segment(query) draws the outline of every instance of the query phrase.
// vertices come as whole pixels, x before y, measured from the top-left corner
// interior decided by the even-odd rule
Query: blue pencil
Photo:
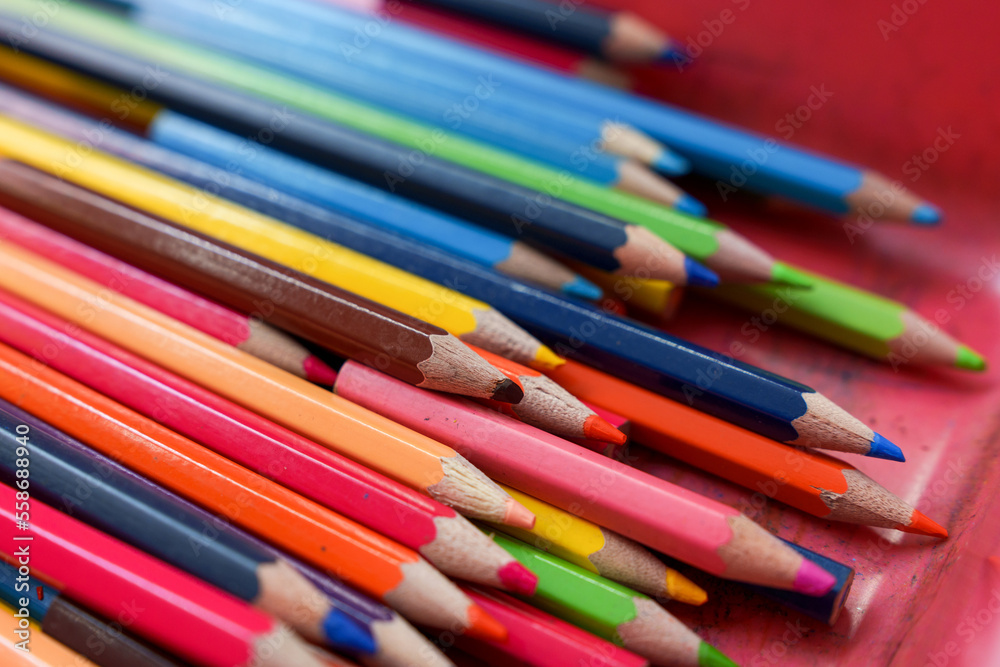
[[[17,567],[0,560],[0,600],[16,610],[27,608],[30,619],[38,623],[45,634],[99,665],[129,665],[133,667],[184,667],[180,661],[163,653],[132,634],[121,624],[112,626],[111,622],[98,617],[32,576],[19,573]]]
[[[243,540],[241,534],[209,513],[183,502],[171,493],[6,402],[0,400],[0,480],[11,485],[16,479],[17,426],[27,424],[31,434],[31,496],[72,514],[103,531],[251,603],[257,604],[284,620],[306,637],[346,651],[373,654],[377,646],[368,628],[362,627],[291,567],[274,550],[265,550]],[[314,597],[306,605],[299,595],[303,592]]]
[[[415,76],[421,71],[457,79],[465,87],[481,72],[490,72],[508,84],[506,91],[498,91],[499,96],[519,90],[570,115],[580,109],[626,122],[660,140],[690,161],[695,171],[715,180],[721,197],[741,187],[766,195],[777,195],[838,215],[854,213],[873,219],[900,220],[933,225],[941,220],[940,211],[877,173],[830,157],[818,155],[669,105],[528,65],[441,36],[394,22],[381,25],[377,41],[371,39],[362,47],[357,46],[355,29],[363,29],[368,17],[324,3],[320,5],[294,0],[246,0],[245,6],[277,20],[289,20],[289,16],[314,22],[313,35],[321,34],[360,61],[386,55],[394,61],[412,63]],[[821,88],[812,92],[815,104],[823,103],[826,93]]]

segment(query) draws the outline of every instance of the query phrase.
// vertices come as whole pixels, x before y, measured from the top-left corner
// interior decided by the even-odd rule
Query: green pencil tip
[[[706,642],[702,641],[699,646],[698,657],[698,661],[699,667],[738,667],[738,665],[718,650]]]
[[[771,281],[776,284],[784,285],[807,289],[813,288],[813,280],[806,275],[781,262],[775,262],[772,267]]]
[[[968,370],[978,371],[982,371],[986,369],[986,360],[980,355],[965,345],[960,345],[956,354],[955,367]]]

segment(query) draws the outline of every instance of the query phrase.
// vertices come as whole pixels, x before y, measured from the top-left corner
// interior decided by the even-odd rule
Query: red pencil
[[[335,371],[287,334],[260,321],[266,313],[242,314],[150,274],[5,209],[0,209],[0,240],[8,240],[28,250],[45,256],[68,269],[189,325],[213,337],[288,371],[322,385],[332,386],[336,376]]]
[[[528,595],[533,594],[538,578],[454,510],[261,417],[229,401],[76,327],[10,294],[0,291],[0,341],[36,357],[41,351],[54,350],[38,360],[171,429],[327,507],[421,553],[446,574]]]
[[[107,617],[121,620],[126,612],[130,630],[188,660],[207,667],[299,667],[320,666],[303,641],[289,629],[252,606],[57,511],[36,500],[21,501],[10,486],[0,485],[0,524],[5,535],[0,551],[8,562],[23,565],[90,609]]]

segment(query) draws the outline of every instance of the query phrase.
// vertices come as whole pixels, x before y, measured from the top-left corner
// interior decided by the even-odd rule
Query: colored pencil
[[[0,237],[26,248],[42,253],[70,269],[122,294],[138,301],[281,368],[319,384],[332,385],[336,372],[291,337],[256,318],[248,316],[172,284],[126,263],[94,250],[27,220],[0,215]]]
[[[788,270],[797,272],[812,282],[811,290],[773,290],[763,286],[730,286],[717,295],[720,300],[731,303],[756,314],[745,327],[745,332],[753,343],[763,332],[760,323],[761,312],[774,313],[776,321],[877,360],[886,362],[896,369],[912,364],[916,366],[942,366],[977,371],[986,370],[986,360],[978,353],[957,341],[940,328],[952,318],[945,309],[935,313],[936,325],[901,303],[881,296],[789,265]],[[948,298],[964,305],[966,297],[954,290]],[[716,297],[714,290],[706,293]]]
[[[552,376],[562,385],[590,400],[622,414],[631,421],[633,440],[755,491],[765,489],[768,496],[824,519],[890,528],[943,538],[947,536],[946,530],[851,465],[820,452],[788,448],[766,438],[579,363],[569,362]]]
[[[395,22],[381,27],[376,49],[370,45],[355,56],[358,60],[390,53],[399,61],[414,62],[423,70],[464,82],[473,80],[485,71],[508,83],[497,95],[519,93],[532,95],[538,104],[560,109],[568,115],[580,108],[618,118],[653,136],[690,161],[695,171],[715,180],[721,197],[743,187],[763,194],[780,196],[838,215],[856,212],[863,220],[898,220],[930,225],[940,221],[941,212],[881,174],[729,126],[678,107],[545,70]],[[281,11],[313,20],[313,30],[336,44],[340,35],[353,35],[356,28],[363,28],[367,16],[330,6],[304,2],[282,2]],[[820,99],[827,94],[821,86],[809,93]]]
[[[38,134],[24,125],[18,127],[40,141],[44,136],[52,152],[32,165],[122,202],[286,265],[372,300],[441,327],[462,339],[521,361],[544,368],[563,363],[549,349],[484,303],[463,296],[445,287],[427,282],[372,259],[240,208],[213,196],[96,152],[90,153],[84,160],[86,168],[72,170],[73,177],[59,167],[62,153],[70,144],[53,136]],[[43,146],[33,141],[32,153],[42,158],[36,151]]]
[[[247,665],[302,667],[320,664],[309,655],[305,644],[290,630],[263,612],[184,573],[51,508],[38,500],[30,500],[30,562],[32,570],[47,579],[58,581],[63,592],[104,616],[115,616],[121,612],[122,599],[127,600],[144,613],[135,613],[129,629],[185,659],[209,667],[243,667]],[[12,510],[15,506],[15,489],[0,485],[4,509],[0,511],[0,523],[8,535],[24,537],[25,524],[19,524]],[[8,561],[18,559],[26,547],[16,542],[5,542],[0,550]]]
[[[664,598],[701,606],[707,599],[706,592],[674,569],[667,566],[642,545],[611,531],[505,485],[504,489],[535,514],[537,523],[530,529],[514,529],[495,523],[493,527],[534,547],[552,554],[577,566],[622,584],[656,598]]]
[[[679,45],[639,16],[627,11],[611,11],[589,6],[576,6],[570,11],[557,7],[543,0],[421,0],[419,2],[495,23],[610,60],[631,63],[643,63],[672,60],[681,54]]]
[[[321,205],[329,205],[369,224],[377,225],[402,235],[420,239],[507,274],[582,298],[593,299],[600,295],[597,289],[561,264],[523,243],[404,199],[389,196],[381,191],[303,162],[286,158],[299,171],[294,178],[285,177],[283,171],[267,174],[266,179],[280,181],[294,191],[309,195]],[[184,167],[195,172],[205,167],[201,163],[165,149],[160,150],[143,141],[60,108],[11,87],[0,85],[0,110],[15,117],[69,137],[82,137],[101,126],[103,149],[141,162],[142,150],[165,158],[175,169]],[[0,75],[9,80],[42,88],[57,98],[64,98],[70,90],[93,101],[104,92],[102,107],[107,108],[116,93],[112,88],[37,59],[3,49],[0,53]],[[228,178],[242,179],[233,173]],[[318,181],[315,187],[308,187],[314,181]]]
[[[398,14],[399,18],[408,24],[499,53],[504,53],[540,66],[626,90],[632,88],[632,80],[628,73],[596,58],[592,58],[550,42],[535,39],[516,32],[427,7],[404,5]],[[384,3],[378,0],[373,9],[384,8]],[[336,2],[346,7],[351,4]]]
[[[44,634],[86,658],[95,661],[105,667],[183,667],[180,662],[132,634],[124,627],[111,628],[107,620],[98,617],[32,576],[23,577],[19,582],[17,567],[0,560],[0,601],[12,608],[26,608],[30,617]],[[29,646],[33,652],[35,637],[31,637]]]
[[[456,646],[476,656],[484,644],[501,653],[508,660],[500,664],[507,665],[512,661],[542,667],[577,667],[595,662],[603,667],[646,667],[650,662],[639,656],[507,595],[475,586],[463,586],[463,590],[474,600],[508,628],[509,634],[506,642],[484,642],[460,638]]]
[[[534,590],[533,577],[452,509],[388,479],[295,434],[84,331],[72,331],[72,325],[0,291],[0,340],[27,355],[39,350],[59,349],[59,354],[42,356],[42,362],[112,399],[235,461],[420,553],[448,575],[529,594]]]
[[[177,497],[145,479],[130,474],[109,459],[7,403],[0,400],[0,476],[7,485],[16,484],[17,427],[30,429],[31,496],[53,506],[61,505],[81,521],[256,606],[288,624],[305,638],[354,652],[374,653],[374,639],[342,612],[286,562],[243,541],[224,526],[214,528],[211,535],[205,535],[205,527],[213,524],[213,514],[192,511],[176,502]]]
[[[490,636],[502,636],[502,628],[480,611],[444,577],[420,558],[417,554],[238,465],[162,427],[82,385],[33,361],[5,346],[0,346],[0,373],[6,386],[0,388],[3,400],[16,400],[21,408],[104,454],[117,456],[120,462],[158,483],[318,567],[337,573],[338,578],[418,621],[436,627],[453,627]]]
[[[432,249],[410,250],[413,242],[360,229],[340,229],[335,241],[428,279],[461,285],[464,293],[488,301],[537,335],[549,339],[560,353],[592,363],[626,379],[777,440],[798,446],[825,448],[901,460],[900,449],[811,388],[642,325],[528,286]]]
[[[666,281],[636,276],[618,276],[578,263],[570,263],[578,272],[603,290],[606,296],[621,299],[631,312],[638,316],[648,316],[656,323],[662,323],[671,320],[680,306],[684,292],[683,288]],[[718,287],[729,289],[731,285],[721,285]],[[809,290],[795,290],[803,293]]]
[[[112,37],[117,34],[134,46],[161,45],[178,63],[159,53],[142,53],[155,58],[163,68],[178,64],[150,93],[151,99],[172,104],[177,110],[240,135],[251,136],[278,121],[281,132],[274,132],[271,146],[328,168],[350,172],[352,177],[421,202],[446,208],[458,206],[461,215],[509,232],[517,220],[519,232],[542,243],[556,244],[579,258],[625,274],[641,266],[674,283],[715,284],[715,275],[648,230],[571,201],[570,190],[582,187],[599,198],[612,191],[485,146],[454,137],[446,138],[441,130],[419,125],[298,82],[292,77],[272,74],[193,47],[187,47],[78,7],[66,6],[66,15],[81,13],[71,24],[75,27],[92,26],[100,30],[102,41],[120,46]],[[71,51],[71,67],[129,89],[143,78],[149,65],[91,45],[42,32],[24,49],[35,55],[57,62]],[[276,104],[228,90],[227,76],[245,70],[255,72],[248,84],[273,78],[268,99],[283,103],[283,88],[301,92],[299,102],[323,99],[317,109],[301,107],[308,115],[298,114]],[[433,154],[419,153],[420,167],[415,169],[409,162],[409,151],[385,140],[410,145],[440,135]],[[154,132],[163,135],[176,114],[162,112],[156,115]],[[199,79],[182,72],[183,61],[194,57]],[[537,191],[540,183],[560,188],[561,200]],[[213,61],[221,67],[217,81],[201,67]],[[363,119],[364,127],[349,129],[328,121],[357,124]],[[334,111],[352,109],[343,117],[332,117]],[[582,237],[567,244],[563,235]],[[62,26],[63,11],[54,19]],[[770,271],[756,280],[769,280]],[[378,138],[365,133],[381,131]],[[482,171],[466,169],[466,163]]]
[[[736,667],[734,663],[716,649],[701,639],[655,602],[646,596],[514,539],[492,532],[491,537],[539,576],[539,588],[532,600],[535,606],[648,659],[656,665],[679,665],[695,667]]]
[[[7,667],[102,667],[40,629],[33,620],[18,617],[15,607],[0,601],[0,618],[10,622],[11,631],[5,632],[0,640],[0,662]],[[23,645],[17,634],[22,633],[28,643]]]
[[[3,183],[0,187],[0,203],[116,257],[127,257],[135,264],[177,284],[212,297],[238,310],[267,309],[266,318],[280,327],[342,355],[378,367],[403,380],[425,388],[496,400],[505,403],[518,401],[523,395],[521,389],[447,332],[307,276],[206,237],[189,232],[21,164],[0,159]]]
[[[130,13],[131,20],[150,29],[219,50],[293,74],[318,85],[380,109],[388,109],[402,117],[443,129],[450,135],[461,136],[553,168],[577,174],[603,186],[617,188],[696,215],[705,214],[705,207],[674,185],[638,163],[594,148],[605,146],[601,132],[605,118],[595,118],[578,130],[569,119],[559,122],[541,113],[533,113],[526,119],[524,107],[510,109],[501,104],[491,103],[492,83],[476,89],[474,114],[464,109],[470,93],[415,80],[401,72],[361,68],[345,58],[330,58],[301,39],[291,39],[281,24],[236,7],[223,18],[202,3],[192,7],[183,2],[164,5],[153,1]]]
[[[626,441],[626,436],[567,391],[541,373],[475,346],[469,346],[488,362],[524,388],[524,397],[517,405],[503,404],[493,401],[480,401],[510,416],[554,434],[570,438],[585,438],[620,445]]]
[[[468,401],[420,391],[351,361],[341,367],[335,392],[456,447],[499,482],[607,528],[611,528],[636,541],[722,577],[821,594],[832,584],[832,578],[786,548],[775,538],[735,510],[649,476],[634,469]],[[647,512],[648,507],[656,507],[658,512]]]

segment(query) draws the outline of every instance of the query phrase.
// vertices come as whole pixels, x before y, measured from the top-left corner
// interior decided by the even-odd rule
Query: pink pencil
[[[262,313],[247,316],[179,287],[7,210],[0,210],[0,240],[7,240],[49,259],[114,291],[129,297],[224,342],[288,371],[322,385],[331,386],[336,376],[335,371],[287,334],[261,321]]]
[[[603,667],[646,667],[650,664],[646,659],[504,594],[473,586],[463,586],[462,590],[472,599],[508,629],[508,639],[504,642],[459,639],[456,646],[475,656],[482,656],[489,661],[497,653],[503,656],[499,664],[508,665],[515,661],[539,667],[578,667],[582,665],[593,665]],[[480,650],[488,646],[489,658]]]
[[[807,560],[734,509],[654,477],[473,403],[414,388],[369,368],[348,361],[341,369],[334,389],[340,395],[456,449],[489,477],[720,577],[815,595],[825,594],[835,583],[833,576]]]
[[[290,629],[248,604],[103,533],[61,513],[36,500],[30,499],[30,523],[24,526],[14,519],[15,489],[0,484],[0,525],[5,536],[0,552],[10,563],[29,566],[31,571],[97,613],[129,623],[129,629],[188,660],[207,667],[241,667],[252,664],[261,667],[320,667],[305,645]]]

